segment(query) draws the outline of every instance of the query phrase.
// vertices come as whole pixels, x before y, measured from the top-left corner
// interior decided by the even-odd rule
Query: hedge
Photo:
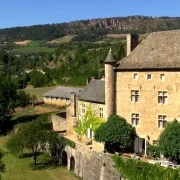
[[[63,139],[65,143],[71,147],[71,148],[75,148],[76,146],[75,142],[72,141],[62,136]]]
[[[125,158],[115,155],[114,157],[113,155],[113,160],[115,163],[115,165],[118,170],[123,177],[129,180],[180,180],[180,169],[167,168],[161,167],[159,165],[147,163],[139,160],[129,159],[130,158]]]

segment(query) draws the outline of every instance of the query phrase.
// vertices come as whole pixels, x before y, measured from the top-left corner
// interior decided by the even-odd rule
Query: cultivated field
[[[65,36],[64,36],[60,38],[55,39],[47,42],[49,44],[54,44],[67,43],[71,41],[72,39],[73,38],[77,35],[67,35]]]
[[[52,87],[48,87],[34,88],[33,86],[29,85],[25,88],[27,89],[24,89],[26,92],[32,95],[36,95],[38,99],[39,102],[43,101],[43,96],[42,95],[47,92],[55,88],[57,86]]]
[[[17,49],[12,50],[17,53],[33,53],[48,52],[52,52],[57,48],[52,48],[44,46],[35,47],[31,46],[22,46]]]
[[[26,40],[22,41],[18,41],[14,42],[15,44],[20,45],[26,45],[32,41],[30,40]]]

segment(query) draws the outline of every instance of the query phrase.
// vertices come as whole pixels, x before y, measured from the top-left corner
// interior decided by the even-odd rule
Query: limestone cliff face
[[[79,21],[74,21],[69,23],[64,23],[64,25],[66,24],[66,27],[68,31],[71,30],[69,31],[87,30],[99,28],[103,28],[111,30],[144,30],[145,32],[149,32],[153,31],[157,29],[167,30],[168,29],[176,29],[180,27],[180,18],[176,18],[162,17],[156,18],[145,16],[131,16],[127,17],[119,17],[111,18],[95,19]]]

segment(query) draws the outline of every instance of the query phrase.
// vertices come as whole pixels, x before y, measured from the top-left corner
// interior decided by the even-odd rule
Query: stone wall
[[[166,115],[168,123],[169,122],[175,119],[180,120],[180,72],[159,71],[155,72],[149,71],[151,72],[117,72],[117,82],[116,80],[117,85],[116,90],[117,94],[116,99],[116,108],[117,114],[127,119],[127,121],[132,125],[131,117],[132,113],[139,113],[139,124],[136,128],[136,132],[141,138],[145,138],[146,136],[150,137],[149,141],[151,142],[158,139],[160,134],[164,129],[162,128],[158,128],[158,115]],[[168,100],[167,104],[158,104],[158,91],[168,91]],[[131,103],[131,90],[139,90],[140,95],[138,103]],[[151,80],[147,80],[147,74],[151,74],[152,78]],[[161,74],[165,74],[165,79],[161,81]],[[136,81],[134,78],[134,74],[138,74],[138,78]]]
[[[102,113],[103,111],[103,119],[105,116],[105,104],[96,103],[84,101],[78,100],[77,105],[77,110],[76,115],[77,113],[77,119],[81,120],[83,115],[82,114],[82,104],[86,105],[85,106],[85,110],[88,106],[91,106],[93,109],[97,114],[98,115],[100,115],[100,108],[104,109],[103,110]]]
[[[66,113],[67,112],[62,112],[57,114],[52,114],[52,120],[53,130],[57,132],[60,132],[68,130],[67,129]]]
[[[70,104],[70,100],[68,99],[61,98],[49,97],[44,97],[44,104],[50,104],[58,106],[65,106]]]
[[[84,180],[120,180],[121,178],[119,172],[115,169],[113,160],[112,159],[111,155],[103,153],[99,153],[89,149],[88,147],[83,144],[77,143],[76,146],[76,148],[74,149],[68,146],[65,149],[67,153],[68,163],[68,169],[72,168],[70,166],[71,162],[70,161],[71,157],[73,157],[75,161],[75,167],[74,171],[76,175],[80,177]]]

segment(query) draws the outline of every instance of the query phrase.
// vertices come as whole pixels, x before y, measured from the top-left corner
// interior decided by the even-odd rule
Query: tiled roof
[[[115,60],[113,55],[112,52],[111,47],[109,51],[109,52],[104,62],[107,63],[113,63],[117,61]]]
[[[71,93],[73,92],[77,94],[79,94],[80,91],[84,89],[83,88],[67,87],[60,86],[42,95],[45,97],[51,97],[66,98],[70,98]]]
[[[155,32],[148,35],[145,40],[141,41],[143,42],[138,45],[138,47],[133,50],[130,54],[130,55],[125,58],[121,61],[120,62],[119,66],[117,69],[147,69],[165,69],[180,68],[180,30],[175,30],[173,31],[167,31]]]
[[[83,90],[79,93],[78,98],[80,100],[92,102],[103,103],[105,103],[105,81],[103,80],[98,80],[92,79],[94,80],[91,80],[89,84],[87,84]]]

